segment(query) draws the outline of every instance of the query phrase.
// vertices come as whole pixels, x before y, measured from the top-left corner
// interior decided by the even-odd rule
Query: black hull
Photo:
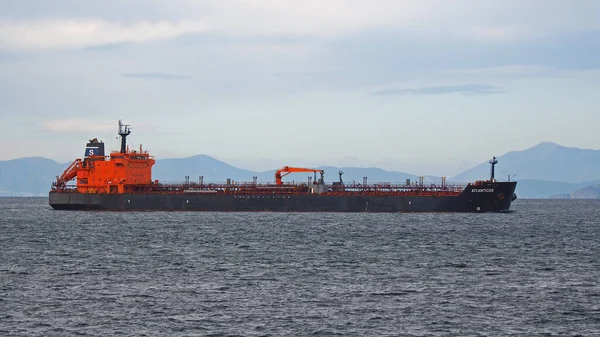
[[[98,210],[121,211],[197,211],[242,212],[268,211],[275,212],[500,212],[509,210],[516,186],[516,182],[498,182],[475,186],[470,184],[459,196],[434,196],[430,195],[398,196],[325,195],[291,195],[283,194],[261,195],[244,195],[193,193],[175,194],[87,194],[67,192],[49,192],[49,202],[52,208],[59,210]]]

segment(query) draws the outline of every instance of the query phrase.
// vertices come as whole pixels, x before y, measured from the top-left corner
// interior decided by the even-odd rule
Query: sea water
[[[516,200],[510,213],[470,214],[211,213],[177,212],[75,212],[51,210],[45,198],[0,198],[0,336],[130,335],[144,336],[289,336],[295,335],[387,336],[509,336],[600,335],[600,200]]]

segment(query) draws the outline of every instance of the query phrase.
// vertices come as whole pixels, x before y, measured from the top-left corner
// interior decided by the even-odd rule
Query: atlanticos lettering
[[[493,193],[494,191],[494,189],[473,189],[472,192],[477,193]]]

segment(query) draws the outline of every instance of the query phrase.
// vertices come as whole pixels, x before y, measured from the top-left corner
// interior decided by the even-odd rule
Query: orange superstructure
[[[123,125],[119,120],[119,132],[122,142],[121,151],[112,151],[109,156],[104,156],[104,144],[96,139],[92,139],[87,145],[85,158],[75,160],[54,183],[57,190],[66,188],[66,182],[76,178],[77,192],[82,193],[120,194],[132,192],[142,186],[152,185],[152,167],[155,163],[155,159],[140,146],[138,150],[130,150],[126,145],[126,137],[131,132],[127,125]]]

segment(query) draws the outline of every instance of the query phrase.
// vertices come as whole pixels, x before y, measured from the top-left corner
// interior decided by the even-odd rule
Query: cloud
[[[126,47],[127,46],[131,44],[130,42],[116,42],[114,43],[100,44],[87,47],[82,48],[88,51],[111,51]]]
[[[148,11],[165,13],[164,20],[147,20],[129,17],[124,20],[104,11],[100,19],[89,19],[98,15],[90,5],[89,15],[79,6],[79,18],[66,19],[57,17],[42,20],[31,17],[30,10],[24,6],[19,14],[24,17],[19,20],[0,20],[0,49],[11,50],[32,50],[86,48],[98,45],[109,45],[126,42],[145,42],[172,38],[191,33],[210,33],[245,36],[305,36],[330,37],[350,34],[370,27],[395,26],[410,22],[417,22],[431,6],[408,1],[375,0],[375,5],[358,0],[308,0],[295,2],[266,0],[247,1],[243,0],[219,1],[208,1],[200,3],[185,1],[175,1],[171,4],[141,2],[138,6],[149,7]],[[30,6],[47,12],[38,16],[48,18],[47,13],[54,11],[44,6]],[[118,12],[119,2],[107,0],[113,8],[112,12]],[[131,11],[130,5],[121,5],[125,11]],[[63,2],[64,7],[69,5]]]
[[[305,44],[298,43],[294,44],[270,43],[255,43],[249,44],[243,43],[228,48],[233,53],[242,55],[245,54],[263,54],[280,55],[303,56],[315,55],[323,50],[317,46],[311,45],[307,43]]]
[[[130,78],[145,79],[152,79],[173,80],[181,80],[190,79],[191,77],[173,74],[159,73],[123,73],[122,76]]]
[[[83,2],[76,5],[71,1],[57,0],[50,5],[41,1],[23,0],[7,6],[0,4],[0,10],[9,20],[0,21],[0,49],[27,50],[80,48],[126,42],[145,42],[172,38],[187,34],[210,33],[239,36],[308,36],[326,39],[343,37],[370,30],[387,29],[417,38],[465,39],[480,42],[512,42],[541,37],[600,29],[600,22],[595,14],[600,10],[600,2],[582,0],[575,2],[544,0],[508,0],[496,2],[473,0],[448,1],[444,0],[327,0],[282,1],[270,0],[209,0],[198,2],[186,0],[161,1],[141,0],[122,1],[106,0],[100,5]],[[68,10],[73,16],[66,18],[59,16]]]
[[[519,26],[479,26],[467,27],[457,33],[460,37],[481,42],[510,42],[530,39],[535,35],[531,28],[524,25]]]
[[[326,1],[318,0],[292,1],[259,0],[255,1],[235,0],[231,1],[211,1],[211,14],[208,19],[211,25],[216,30],[232,33],[242,33],[258,35],[306,35],[330,37],[348,34],[373,27],[390,26],[400,26],[412,23],[416,23],[435,7],[436,1],[378,0],[367,2],[360,0],[330,0]]]
[[[29,50],[75,48],[82,48],[106,45],[114,45],[127,42],[144,42],[172,38],[185,34],[204,31],[207,27],[203,23],[196,21],[167,22],[169,21],[126,23],[113,22],[102,20],[51,20],[49,21],[38,21],[0,22],[0,49],[15,50]]]
[[[503,66],[499,66],[479,68],[473,68],[451,69],[445,71],[442,73],[449,75],[467,75],[482,76],[505,77],[535,77],[551,75],[557,75],[561,73],[560,69],[553,67],[538,65],[507,65]]]
[[[472,84],[462,84],[460,85],[432,86],[415,88],[391,89],[384,89],[372,92],[369,94],[376,96],[406,95],[412,94],[415,95],[431,95],[452,94],[457,93],[475,95],[482,95],[503,93],[505,92],[502,88],[490,85]]]
[[[62,119],[60,120],[50,120],[42,122],[41,125],[42,129],[46,131],[58,133],[68,132],[72,133],[99,132],[108,132],[117,130],[117,123],[113,122],[97,121],[84,120],[68,119]]]
[[[326,77],[339,76],[347,73],[349,71],[339,70],[326,70],[324,71],[306,71],[302,72],[296,71],[281,72],[277,72],[272,74],[273,76],[282,77],[301,78],[305,77],[309,78]]]

